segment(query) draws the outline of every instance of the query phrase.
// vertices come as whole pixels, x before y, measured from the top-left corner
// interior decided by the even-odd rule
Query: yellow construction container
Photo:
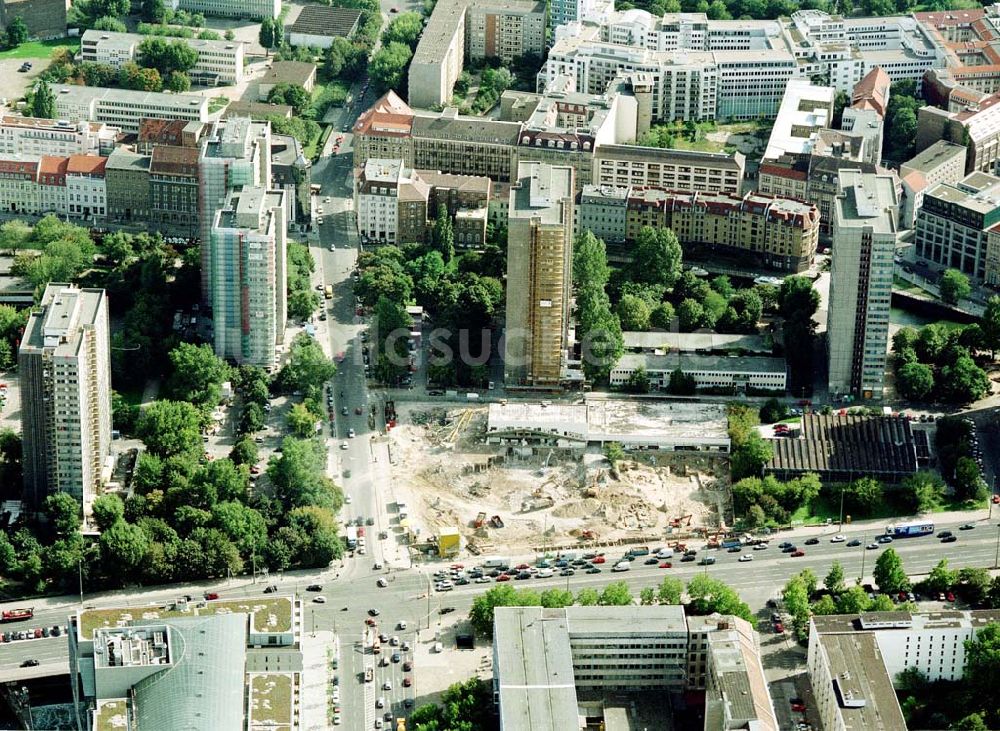
[[[458,528],[445,528],[440,531],[438,539],[438,552],[440,557],[453,557],[459,553],[461,536]]]

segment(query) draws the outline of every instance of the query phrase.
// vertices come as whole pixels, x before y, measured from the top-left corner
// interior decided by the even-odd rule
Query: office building
[[[1000,223],[1000,178],[984,172],[974,172],[956,183],[940,183],[924,193],[922,205],[916,215],[914,244],[917,255],[946,267],[958,269],[974,279],[985,280],[986,266],[987,231]]]
[[[508,241],[505,344],[504,348],[505,380],[507,387],[557,387],[562,377],[568,344],[570,299],[572,290],[573,204],[575,193],[572,169],[531,162],[519,163],[516,183],[511,187],[508,217]]]
[[[207,86],[234,85],[241,83],[244,76],[244,44],[236,41],[216,40],[204,40],[196,38],[170,39],[182,42],[198,54],[196,64],[187,72],[193,84]],[[119,69],[126,63],[142,61],[142,43],[152,37],[140,34],[89,29],[84,32],[81,41],[81,57],[83,61],[103,64]]]
[[[362,10],[354,8],[324,6],[326,5],[303,5],[295,21],[287,29],[288,43],[294,47],[307,47],[325,49],[332,45],[334,38],[352,38],[358,28]]]
[[[584,185],[578,196],[576,210],[576,235],[589,231],[607,244],[623,244],[626,240],[627,205],[631,190],[630,187]]]
[[[286,317],[286,229],[284,192],[245,185],[229,194],[225,207],[216,213],[210,236],[210,248],[212,256],[212,288],[211,295],[215,352],[219,357],[271,369],[276,365],[276,346],[283,342]]]
[[[6,30],[13,19],[19,17],[24,21],[28,31],[29,37],[45,39],[65,36],[67,31],[67,12],[69,5],[65,0],[0,0],[0,30]]]
[[[893,686],[902,671],[914,668],[930,681],[961,681],[965,665],[965,642],[974,639],[977,632],[1000,620],[1000,613],[995,610],[946,610],[932,613],[872,612],[856,615],[827,615],[811,617],[808,650],[808,671],[820,718],[825,729],[880,728],[889,731],[905,731],[907,727]]]
[[[867,174],[854,171],[841,171],[840,192],[834,210],[833,233],[835,244],[832,258],[828,320],[829,388],[832,395],[854,395],[868,399],[882,399],[888,340],[888,329],[894,264],[893,259],[898,227],[898,200],[893,176],[889,174]]]
[[[150,218],[153,223],[170,224],[185,228],[191,236],[197,235],[197,230],[199,206],[198,149],[194,147],[183,147],[164,145],[158,145],[153,147],[149,169]]]
[[[271,160],[270,155],[271,131],[269,122],[254,122],[247,118],[230,118],[214,125],[194,153],[197,181],[197,206],[194,212],[197,216],[201,242],[211,242],[217,213],[225,204],[230,192],[242,186],[269,186],[271,177]],[[212,307],[212,293],[216,288],[213,279],[217,258],[209,244],[201,247],[202,269],[202,301]]]
[[[901,225],[905,228],[913,229],[917,212],[922,206],[925,192],[941,183],[956,184],[965,176],[966,147],[944,140],[940,140],[900,166],[899,175],[903,190],[901,217]]]
[[[194,601],[183,598],[163,604],[151,603],[138,612],[131,606],[79,610],[70,616],[68,632],[70,680],[79,728],[103,731],[110,729],[209,729],[221,731],[255,731],[266,728],[297,730],[303,727],[303,710],[299,701],[304,692],[302,644],[303,611],[301,601],[290,596],[273,596],[252,601],[228,600]]]
[[[611,727],[622,706],[645,704],[642,693],[668,694],[697,704],[704,696],[706,712],[705,731],[743,728],[777,731],[778,727],[768,692],[753,626],[739,618],[727,616],[686,617],[680,605],[611,607],[571,607],[550,610],[539,607],[497,607],[494,623],[494,695],[502,731],[581,731],[599,724]]]
[[[592,183],[596,185],[606,185],[640,187],[655,187],[673,190],[715,192],[740,195],[745,171],[745,157],[738,152],[732,154],[699,152],[659,148],[649,148],[618,144],[601,144],[594,151]]]
[[[968,106],[960,105],[955,111],[931,106],[922,107],[918,112],[918,125],[916,143],[917,153],[921,152],[940,140],[944,140],[965,146],[967,150],[965,168],[966,174],[976,171],[993,172],[1000,156],[1000,94],[994,94],[973,105]]]
[[[200,141],[211,130],[210,125],[198,121],[175,120],[147,118],[141,121],[135,146],[137,153],[151,155],[154,146],[167,145],[167,146],[196,148],[200,145]]]
[[[778,198],[752,193],[741,196],[727,193],[679,193],[659,188],[637,187],[632,189],[627,200],[625,241],[634,243],[644,227],[673,229],[681,244],[750,255],[755,265],[793,272],[808,270],[817,247],[820,215],[816,206],[798,200]]]
[[[40,509],[46,497],[57,492],[67,492],[79,501],[86,516],[102,484],[110,453],[111,433],[111,399],[108,310],[107,299],[103,290],[78,288],[71,284],[48,283],[39,306],[30,316],[18,351],[18,365],[21,382],[21,408],[25,502],[33,509]]]
[[[873,165],[880,165],[883,142],[884,122],[882,116],[872,109],[864,109],[851,107],[843,110],[841,122],[841,131],[853,137],[859,138],[864,150],[857,157]]]
[[[262,20],[268,17],[276,19],[280,16],[282,8],[282,0],[177,0],[177,9],[212,17],[223,17],[256,20]]]
[[[614,5],[613,0],[553,0],[550,5],[550,22],[553,29],[575,21],[581,21],[600,22],[609,17],[614,11]]]
[[[72,155],[108,155],[114,147],[120,130],[101,123],[83,121],[73,122],[62,119],[53,120],[28,117],[4,116],[0,118],[0,156],[17,155],[36,156],[49,155],[62,157]]]
[[[833,119],[833,110],[835,90],[828,86],[815,86],[807,79],[791,79],[787,84],[781,104],[773,124],[767,146],[763,158],[774,159],[784,154],[810,154],[813,150],[819,131],[831,127]]]
[[[194,95],[136,91],[98,87],[49,84],[55,97],[57,118],[105,123],[119,128],[124,132],[138,133],[141,120],[146,118],[169,119],[179,119],[204,122],[208,121],[208,97]]]
[[[492,0],[486,5],[473,4],[466,0],[442,0],[435,5],[422,33],[409,68],[408,101],[415,108],[429,108],[447,105],[451,98],[455,83],[462,71],[466,55],[473,59],[497,58],[508,64],[516,57],[531,54],[542,56],[545,50],[546,18],[545,3],[538,0]]]
[[[724,389],[729,393],[738,395],[761,394],[784,395],[787,384],[785,359],[776,357],[741,356],[664,353],[659,355],[643,354],[624,354],[610,371],[610,385],[614,387],[625,387],[637,370],[643,369],[647,376],[652,390],[665,391],[669,388],[671,376],[677,370],[694,379],[697,389]]]

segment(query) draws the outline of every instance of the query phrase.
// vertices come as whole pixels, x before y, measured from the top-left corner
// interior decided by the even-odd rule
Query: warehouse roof
[[[825,414],[810,413],[802,417],[801,436],[771,439],[774,456],[765,468],[766,472],[789,473],[815,472],[850,477],[871,476],[896,477],[916,472],[916,451],[909,421],[903,417],[848,414]]]
[[[350,37],[356,28],[361,14],[359,9],[308,4],[302,7],[301,11],[295,21],[289,28],[289,33],[294,33],[330,37]]]

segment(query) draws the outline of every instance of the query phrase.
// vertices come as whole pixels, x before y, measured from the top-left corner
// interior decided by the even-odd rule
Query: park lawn
[[[839,501],[830,501],[821,496],[815,499],[811,504],[804,505],[792,513],[790,520],[791,524],[795,526],[825,522],[828,518],[837,523],[839,516]],[[890,499],[881,502],[870,514],[863,516],[851,516],[858,520],[887,520],[891,522],[901,520],[905,518],[901,513],[900,508]],[[956,500],[950,496],[946,496],[941,502],[929,511],[931,514],[936,513],[982,509],[988,507],[988,501],[984,500],[977,503]],[[847,518],[848,511],[845,511],[845,526]]]
[[[0,52],[0,59],[46,59],[50,58],[54,50],[60,48],[68,48],[75,52],[79,49],[80,41],[75,38],[61,38],[41,41],[29,41],[15,48]]]

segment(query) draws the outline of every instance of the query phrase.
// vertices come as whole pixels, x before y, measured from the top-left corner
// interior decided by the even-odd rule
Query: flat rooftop
[[[249,697],[249,716],[248,731],[288,731],[299,727],[295,720],[295,679],[292,673],[268,673],[248,675]]]
[[[895,187],[894,176],[844,171],[840,180],[842,194],[836,198],[835,207],[836,226],[871,228],[875,234],[894,234],[897,230],[896,207],[898,203]]]
[[[902,165],[903,168],[927,173],[935,170],[941,165],[959,157],[963,162],[963,168],[966,154],[966,147],[944,140],[939,140]]]
[[[97,700],[94,714],[94,731],[128,731],[127,700],[123,699]]]
[[[662,350],[666,352],[679,352],[747,351],[757,353],[771,353],[773,348],[770,338],[759,335],[741,334],[695,333],[629,331],[623,331],[624,349]]]
[[[354,30],[360,18],[361,10],[352,8],[333,7],[311,4],[303,6],[296,20],[288,29],[289,33],[295,33],[331,37],[348,37]]]
[[[895,629],[916,630],[928,630],[954,628],[980,629],[993,622],[1000,622],[1000,610],[950,610],[915,613],[903,612],[875,612],[847,615],[819,615],[812,618],[818,633],[842,633],[872,631],[891,631]]]
[[[974,212],[984,215],[991,213],[1000,207],[1000,178],[984,172],[977,171],[970,174],[956,184],[940,183],[926,192],[927,196],[953,204]]]
[[[593,634],[605,635],[609,634],[609,626],[614,626],[613,633],[625,639],[630,636],[667,635],[678,633],[687,634],[687,622],[683,608],[679,605],[659,605],[647,606],[629,605],[627,606],[571,606],[565,608],[567,631],[573,636]]]
[[[906,731],[907,727],[880,651],[873,634],[825,634],[818,638],[826,656],[840,715],[847,729],[878,729],[882,731]]]
[[[184,610],[178,604],[154,605],[143,607],[127,607],[104,609],[84,610],[78,613],[80,632],[83,638],[91,638],[95,630],[104,627],[122,627],[133,621],[145,620],[152,621],[163,619],[191,617],[201,617],[219,614],[248,613],[252,618],[251,627],[256,632],[288,633],[292,631],[293,601],[291,597],[277,597],[259,598],[255,597],[237,600],[191,601]]]
[[[648,371],[673,371],[679,368],[683,371],[730,373],[786,373],[786,361],[782,358],[771,356],[733,356],[669,352],[664,354],[632,353],[623,355],[612,370],[625,370],[643,367]]]
[[[557,225],[564,223],[565,212],[562,203],[574,197],[573,170],[570,166],[549,165],[537,162],[522,162],[518,165],[517,184],[512,186],[509,213],[510,219],[523,218],[539,219],[544,224]]]
[[[494,671],[500,696],[501,724],[503,728],[537,731],[561,731],[578,726],[577,699],[571,649],[565,611],[561,609],[549,610],[539,607],[498,607],[495,613],[494,628],[494,654],[497,664]]]

